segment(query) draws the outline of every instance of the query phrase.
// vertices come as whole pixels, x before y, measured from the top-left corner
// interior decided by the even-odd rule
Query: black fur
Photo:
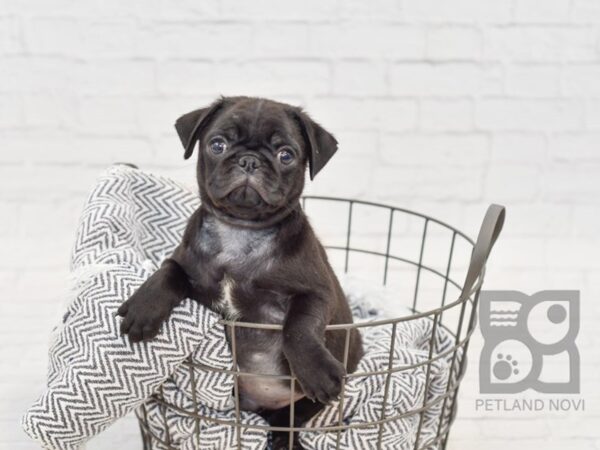
[[[296,390],[296,423],[302,424],[322,407],[340,394],[342,380],[346,373],[343,363],[345,331],[324,332],[325,325],[353,322],[350,309],[322,246],[316,237],[299,204],[307,163],[312,177],[320,171],[337,149],[336,139],[298,108],[264,99],[235,97],[220,99],[211,106],[191,112],[178,119],[176,127],[188,158],[198,142],[199,152],[197,173],[202,205],[191,217],[181,242],[170,258],[117,311],[123,318],[121,329],[134,342],[155,337],[162,323],[181,300],[190,297],[229,318],[249,322],[283,324],[283,333],[238,327],[236,333],[238,364],[242,371],[261,373],[295,374],[300,384]],[[261,412],[273,425],[288,426],[289,384],[274,380],[241,376],[240,381],[241,407]],[[362,354],[360,337],[356,330],[351,331],[347,370],[353,372]],[[287,449],[287,436],[283,433],[275,433],[275,443]],[[296,157],[287,164],[282,163],[282,150]]]

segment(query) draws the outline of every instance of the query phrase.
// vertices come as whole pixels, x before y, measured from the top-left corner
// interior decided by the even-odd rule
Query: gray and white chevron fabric
[[[194,192],[168,179],[124,166],[114,166],[100,177],[84,208],[72,256],[72,269],[75,282],[74,295],[53,335],[49,353],[49,370],[46,390],[24,415],[22,422],[25,431],[45,449],[75,449],[133,410],[150,432],[161,440],[152,439],[151,448],[204,449],[224,450],[237,448],[238,440],[235,427],[225,424],[235,421],[234,380],[228,373],[199,368],[198,364],[217,369],[231,369],[234,363],[219,316],[191,300],[184,301],[176,308],[155,339],[134,345],[119,333],[120,319],[114,317],[116,310],[157,267],[179,242],[187,219],[198,205],[198,197]],[[435,437],[449,425],[451,401],[444,402],[454,342],[442,327],[437,327],[432,354],[440,356],[429,366],[421,364],[428,359],[432,332],[431,320],[424,318],[397,324],[392,367],[410,366],[406,369],[393,372],[388,381],[385,374],[348,378],[341,408],[338,402],[328,406],[308,423],[308,427],[338,426],[341,421],[351,427],[341,432],[302,432],[300,438],[306,449],[335,449],[338,438],[342,449],[375,448],[380,437],[383,449],[411,449],[419,436],[419,447],[437,448]],[[356,373],[386,370],[390,362],[391,326],[363,328],[366,353]],[[383,318],[376,305],[378,298],[382,305],[393,301],[377,290],[357,285],[355,280],[344,284],[357,320],[366,321]],[[268,448],[266,422],[257,414],[241,411],[242,448],[249,450]],[[433,405],[421,415],[405,413],[422,407],[424,403]],[[377,421],[385,417],[383,425],[359,428],[361,424]],[[196,419],[187,413],[194,412],[216,420]],[[195,362],[192,370],[186,361]],[[458,351],[456,361],[463,357]]]

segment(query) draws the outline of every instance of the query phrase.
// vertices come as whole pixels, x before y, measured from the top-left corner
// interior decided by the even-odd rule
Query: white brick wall
[[[0,448],[35,449],[20,430],[17,418],[41,390],[45,372],[45,343],[66,284],[68,257],[81,204],[100,169],[115,161],[128,161],[186,181],[193,181],[193,163],[185,162],[172,123],[179,114],[211,101],[218,94],[262,95],[300,104],[338,135],[342,148],[332,163],[309,188],[310,192],[381,200],[432,214],[474,235],[487,203],[498,202],[508,206],[507,224],[488,273],[487,287],[534,291],[556,288],[582,289],[583,322],[579,339],[586,413],[513,415],[509,413],[485,414],[475,411],[477,355],[482,343],[477,335],[471,348],[472,364],[461,392],[460,413],[452,434],[451,449],[542,448],[600,449],[600,392],[595,369],[600,361],[596,321],[600,320],[600,239],[600,3],[596,0],[313,0],[301,2],[261,1],[73,0],[0,0],[0,271]],[[135,448],[139,443],[134,421],[125,420],[91,443],[90,449]]]

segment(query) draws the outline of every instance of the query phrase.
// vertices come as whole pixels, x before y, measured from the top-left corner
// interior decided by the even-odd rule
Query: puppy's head
[[[311,179],[321,170],[337,149],[337,142],[332,135],[312,120],[299,108],[265,99],[242,97],[223,97],[207,107],[196,110],[184,115],[177,120],[175,126],[184,147],[186,159],[190,157],[197,143],[199,151],[197,174],[202,201],[213,209],[231,219],[261,223],[284,214],[295,204],[303,190],[305,169],[309,165]]]

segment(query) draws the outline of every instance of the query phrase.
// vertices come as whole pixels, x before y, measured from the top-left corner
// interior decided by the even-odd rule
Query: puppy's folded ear
[[[304,111],[295,111],[294,116],[299,125],[305,141],[308,153],[311,181],[315,177],[318,172],[326,165],[329,160],[336,152],[338,147],[338,143],[334,136],[309,117]]]
[[[176,120],[175,127],[182,144],[185,150],[184,159],[188,159],[192,154],[196,142],[200,137],[202,132],[222,107],[225,99],[221,98],[208,107],[195,110],[183,115]]]

